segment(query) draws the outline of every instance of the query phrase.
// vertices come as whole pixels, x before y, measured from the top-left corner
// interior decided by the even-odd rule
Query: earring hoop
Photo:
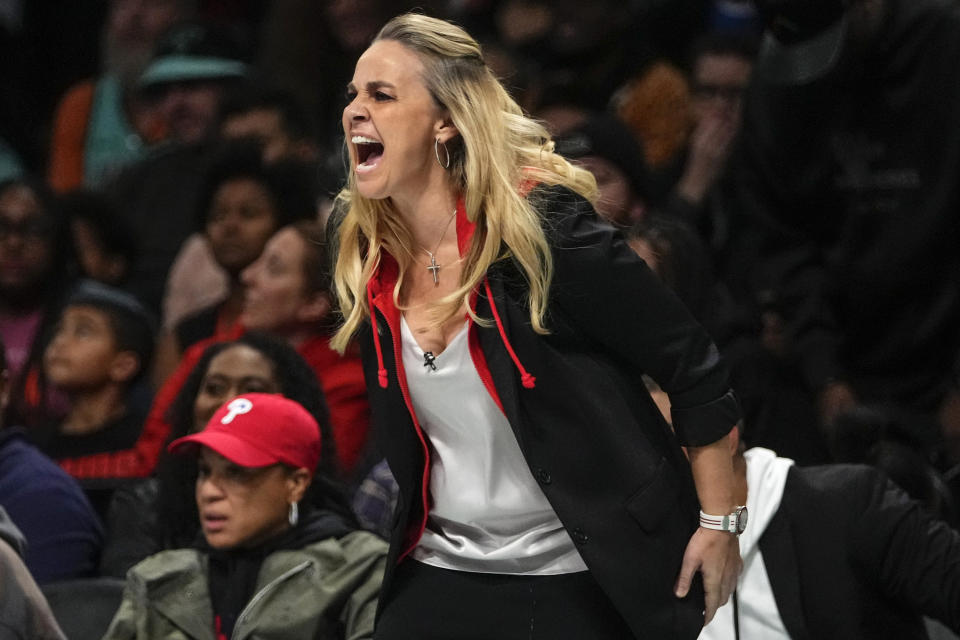
[[[435,153],[436,159],[439,165],[445,170],[449,169],[451,162],[451,157],[448,149],[445,143],[441,143],[437,137],[435,140]],[[439,151],[441,144],[442,144],[445,154],[446,158],[446,162],[441,161]]]
[[[298,522],[299,518],[298,502],[294,502],[289,505],[288,517],[288,521],[291,526],[295,526]]]

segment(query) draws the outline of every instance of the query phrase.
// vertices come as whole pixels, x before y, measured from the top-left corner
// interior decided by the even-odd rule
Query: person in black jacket
[[[328,242],[338,248],[334,277],[343,323],[331,344],[342,351],[356,338],[361,346],[376,435],[400,489],[376,638],[693,638],[727,596],[740,566],[734,535],[696,524],[699,498],[702,524],[734,514],[732,459],[722,440],[740,415],[715,346],[685,308],[658,280],[610,225],[600,220],[588,199],[597,193],[594,177],[555,154],[546,130],[526,117],[491,73],[475,40],[453,24],[410,13],[390,20],[357,63],[342,120],[350,159],[349,184],[339,196]],[[659,415],[641,379],[644,372],[659,382],[674,402],[675,435]]]
[[[748,532],[739,538],[745,566],[737,587],[737,606],[725,605],[701,634],[701,640],[801,638],[927,638],[922,615],[937,619],[960,633],[960,533],[927,512],[881,472],[869,466],[844,464],[801,467],[767,449],[757,447],[742,451],[737,429],[728,437],[735,457],[740,497],[750,509],[752,518]]]
[[[955,366],[960,348],[960,262],[957,212],[960,207],[960,80],[960,6],[937,0],[790,0],[782,2],[763,0],[757,5],[768,27],[746,104],[742,160],[736,171],[739,181],[739,208],[761,234],[760,288],[776,293],[773,303],[784,316],[804,382],[816,400],[825,427],[855,403],[892,402],[925,418],[930,426],[921,434],[931,446],[945,436],[953,447],[952,456],[960,461],[960,415]]]

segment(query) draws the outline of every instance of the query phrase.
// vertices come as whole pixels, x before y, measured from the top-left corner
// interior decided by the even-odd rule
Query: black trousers
[[[633,634],[589,572],[544,576],[521,576],[454,571],[435,567],[409,559],[397,566],[388,594],[385,594],[374,640],[634,640]]]

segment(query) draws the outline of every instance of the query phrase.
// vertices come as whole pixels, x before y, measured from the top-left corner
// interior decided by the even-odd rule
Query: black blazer
[[[903,640],[928,638],[920,615],[933,616],[960,634],[960,533],[927,515],[918,505],[874,468],[851,465],[833,465],[824,467],[790,468],[780,508],[758,542],[782,621],[793,640],[884,638]]]
[[[703,590],[698,581],[688,597],[678,601],[672,591],[687,543],[697,524],[697,500],[690,470],[678,444],[700,445],[716,441],[728,432],[740,417],[715,345],[676,298],[629,248],[620,233],[598,218],[587,201],[567,189],[538,187],[529,196],[544,215],[544,225],[553,250],[555,273],[549,301],[549,336],[537,335],[530,327],[524,280],[513,261],[505,258],[491,267],[488,274],[491,291],[505,331],[521,362],[536,379],[535,388],[524,388],[496,326],[472,325],[507,417],[530,468],[592,573],[638,638],[696,638],[703,623]],[[379,281],[371,290],[377,309],[377,335],[368,327],[359,333],[373,419],[379,441],[398,483],[400,495],[384,587],[387,599],[393,567],[402,550],[414,542],[425,506],[423,482],[429,477],[424,451],[398,382],[389,311],[393,283]],[[671,396],[679,443],[647,393],[640,375],[647,373]],[[379,340],[388,377],[386,389],[378,384],[375,339]],[[492,318],[490,300],[481,291],[475,308],[481,318]]]

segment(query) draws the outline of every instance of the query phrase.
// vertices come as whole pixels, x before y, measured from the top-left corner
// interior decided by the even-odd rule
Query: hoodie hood
[[[773,451],[757,447],[745,452],[748,493],[747,503],[748,519],[746,530],[739,537],[740,554],[743,559],[743,570],[738,580],[737,593],[739,597],[739,635],[734,618],[733,596],[726,604],[719,608],[710,624],[704,627],[698,640],[734,640],[739,637],[752,638],[786,638],[785,631],[770,585],[759,547],[759,542],[780,506],[789,469],[794,464],[793,460],[779,457]]]
[[[744,559],[758,547],[759,541],[780,505],[788,472],[794,461],[787,458],[778,457],[775,452],[764,448],[756,447],[745,452],[744,456],[746,460],[748,495],[747,499],[748,521],[746,529],[739,538],[740,554]]]

